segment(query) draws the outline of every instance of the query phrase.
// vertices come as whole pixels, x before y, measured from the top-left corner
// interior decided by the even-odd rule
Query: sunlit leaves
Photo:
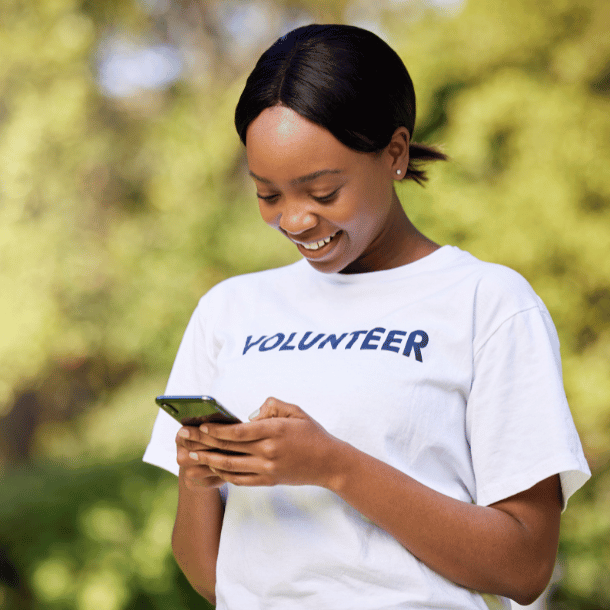
[[[69,396],[70,363],[104,363],[86,374],[91,400],[70,398],[72,408],[40,418],[40,426],[32,432],[31,453],[74,467],[132,457],[140,452],[153,422],[153,396],[161,391],[189,315],[203,292],[227,276],[288,263],[298,256],[293,247],[260,221],[240,142],[231,123],[234,108],[261,37],[244,38],[238,52],[229,52],[235,24],[260,10],[271,12],[269,42],[284,28],[303,19],[338,21],[345,18],[371,20],[399,51],[413,76],[418,96],[418,134],[444,146],[452,161],[432,167],[427,189],[402,184],[399,195],[417,227],[435,240],[460,246],[483,259],[506,264],[523,273],[548,305],[562,342],[566,391],[596,478],[574,498],[563,523],[564,595],[599,597],[608,606],[608,449],[610,442],[610,67],[609,6],[607,0],[540,2],[470,0],[448,15],[417,2],[383,4],[335,2],[200,3],[196,13],[188,2],[165,3],[168,13],[143,2],[77,0],[4,1],[0,7],[0,302],[0,413],[7,419],[19,393],[32,388]],[[104,487],[85,477],[65,494],[61,483],[28,480],[28,489],[12,478],[6,500],[17,513],[37,507],[50,538],[35,539],[19,519],[2,532],[29,570],[32,590],[50,607],[115,609],[129,604],[135,589],[149,601],[170,591],[175,577],[167,539],[173,508],[164,488],[125,473]],[[96,81],[97,60],[106,37],[125,30],[143,41],[176,35],[187,69],[173,87],[123,98],[105,99]],[[98,498],[112,495],[113,485],[123,489],[119,498],[103,503]],[[137,375],[108,375],[124,368]],[[149,492],[162,498],[152,509]]]

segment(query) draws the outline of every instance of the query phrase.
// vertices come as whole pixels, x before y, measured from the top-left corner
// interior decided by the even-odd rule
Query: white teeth
[[[331,236],[319,241],[306,244],[301,244],[303,248],[307,249],[308,250],[316,250],[329,243],[336,234],[336,233]]]

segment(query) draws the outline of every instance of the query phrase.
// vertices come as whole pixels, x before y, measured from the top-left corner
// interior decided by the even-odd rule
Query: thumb
[[[259,409],[249,416],[250,421],[272,418],[286,418],[290,417],[297,418],[304,418],[305,414],[298,406],[288,403],[282,401],[272,397],[268,397]]]

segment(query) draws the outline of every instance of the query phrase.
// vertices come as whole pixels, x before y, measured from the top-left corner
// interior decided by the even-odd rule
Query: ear
[[[406,127],[400,126],[394,133],[386,149],[389,156],[390,166],[393,178],[397,180],[401,180],[406,176],[409,159],[409,151],[410,135]]]

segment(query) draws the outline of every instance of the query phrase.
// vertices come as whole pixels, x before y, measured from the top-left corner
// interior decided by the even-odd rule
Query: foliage
[[[557,608],[610,608],[607,504],[610,485],[610,191],[610,42],[607,35],[610,7],[606,0],[548,2],[470,0],[447,16],[415,0],[403,3],[326,2],[323,9],[315,0],[262,2],[92,2],[88,0],[5,0],[0,7],[0,273],[4,295],[0,302],[0,466],[5,468],[0,507],[0,542],[20,578],[20,588],[0,588],[0,606],[73,608],[102,607],[181,607],[177,595],[193,600],[168,553],[167,530],[172,511],[171,479],[126,461],[140,453],[152,424],[152,397],[161,391],[184,327],[200,295],[226,276],[284,264],[297,258],[292,247],[259,220],[252,188],[247,182],[244,155],[232,125],[232,113],[253,57],[289,24],[312,20],[361,22],[382,32],[405,60],[418,92],[418,139],[442,144],[452,161],[431,169],[432,180],[425,190],[405,184],[398,193],[415,224],[435,241],[456,244],[481,258],[511,266],[524,274],[547,304],[561,337],[566,390],[595,477],[572,501],[564,517],[561,545],[563,577],[553,596]],[[119,31],[143,40],[174,42],[188,59],[183,79],[163,90],[146,90],[122,99],[104,96],[95,77],[101,47]],[[264,13],[269,31],[258,37],[231,37],[230,19],[250,6]],[[159,528],[149,567],[132,554],[150,538],[149,528]],[[104,583],[114,583],[115,601],[87,602]],[[66,470],[31,465],[50,459]]]
[[[1,563],[0,608],[39,608],[63,610],[118,610],[125,607],[152,610],[199,608],[204,609],[210,607],[189,585],[174,561],[168,543],[173,525],[176,497],[175,477],[139,462],[123,462],[77,470],[46,466],[18,469],[3,481],[3,501],[0,507],[0,540],[4,541],[4,555]]]

